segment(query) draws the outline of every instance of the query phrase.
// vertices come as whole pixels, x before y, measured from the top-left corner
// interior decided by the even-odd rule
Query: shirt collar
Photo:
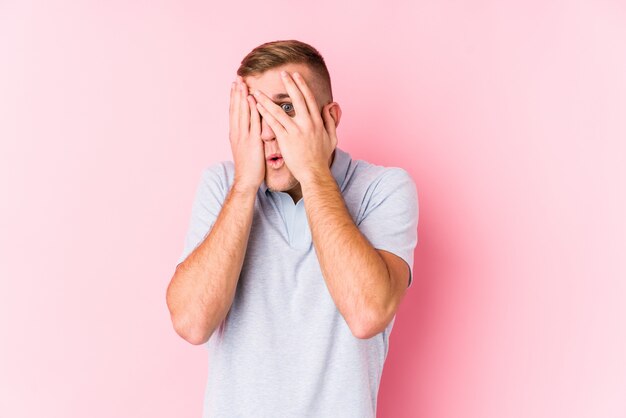
[[[331,173],[336,181],[340,188],[344,181],[351,161],[351,157],[350,154],[342,150],[338,147],[336,147],[334,152],[335,154],[331,166]],[[260,186],[260,190],[265,194],[269,191],[264,180]]]

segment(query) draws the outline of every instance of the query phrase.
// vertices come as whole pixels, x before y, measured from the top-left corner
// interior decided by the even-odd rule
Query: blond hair
[[[258,46],[245,56],[237,72],[238,75],[242,77],[259,75],[268,70],[290,63],[307,65],[320,80],[323,86],[327,88],[330,100],[332,101],[332,90],[330,76],[323,57],[318,50],[310,45],[300,41],[294,40],[280,40],[278,41],[268,42]]]

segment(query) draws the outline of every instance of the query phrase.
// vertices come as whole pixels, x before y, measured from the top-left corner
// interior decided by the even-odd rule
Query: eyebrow
[[[280,94],[275,94],[272,99],[275,101],[278,101],[283,99],[290,98],[290,97],[288,94],[284,93],[278,93]]]

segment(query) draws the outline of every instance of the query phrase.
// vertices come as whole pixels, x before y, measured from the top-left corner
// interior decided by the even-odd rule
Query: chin
[[[266,177],[265,181],[267,186],[270,191],[275,192],[279,191],[281,192],[285,192],[290,190],[297,186],[300,183],[289,172],[287,176],[271,176],[271,178]]]

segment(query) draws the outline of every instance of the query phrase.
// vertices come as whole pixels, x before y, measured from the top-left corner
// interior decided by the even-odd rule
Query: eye
[[[293,105],[290,103],[284,103],[280,104],[281,108],[287,113],[293,112],[295,110]]]

